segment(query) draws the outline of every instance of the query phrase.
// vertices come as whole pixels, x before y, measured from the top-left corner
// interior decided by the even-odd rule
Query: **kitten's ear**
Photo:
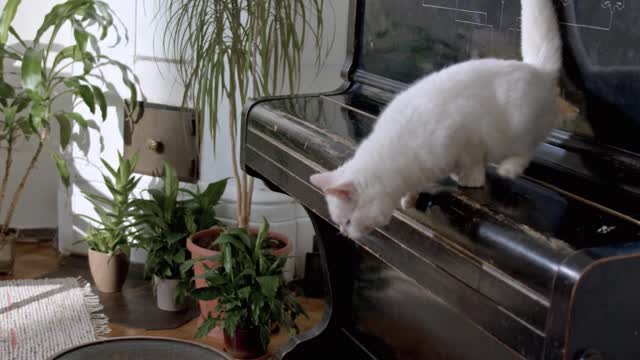
[[[326,189],[332,186],[334,182],[334,173],[332,172],[326,172],[324,173],[319,173],[311,176],[310,179],[311,183],[324,191]]]
[[[349,201],[357,199],[358,191],[355,185],[351,182],[347,182],[337,186],[333,186],[325,190],[326,195],[332,195],[342,200]]]

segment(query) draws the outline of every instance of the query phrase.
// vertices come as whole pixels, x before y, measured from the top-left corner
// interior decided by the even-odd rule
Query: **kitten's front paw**
[[[405,195],[401,200],[401,206],[403,210],[407,210],[415,207],[418,199],[419,195],[418,193],[413,192]]]
[[[514,157],[513,158],[509,158],[504,161],[498,166],[497,173],[501,176],[505,178],[514,179],[521,175],[526,169],[530,161],[526,158]]]
[[[452,175],[452,178],[457,182],[459,186],[469,188],[482,188],[485,184],[485,170],[483,166],[482,167],[478,167],[469,171],[463,172],[457,175]]]

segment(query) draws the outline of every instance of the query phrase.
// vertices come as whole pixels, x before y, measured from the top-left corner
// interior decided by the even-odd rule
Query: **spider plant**
[[[324,0],[171,0],[162,2],[160,13],[167,22],[164,32],[163,42],[167,55],[178,60],[177,69],[185,88],[182,98],[182,107],[192,106],[198,115],[197,125],[200,135],[204,126],[205,114],[208,118],[210,133],[215,148],[217,131],[220,117],[219,105],[225,98],[229,103],[228,120],[231,146],[230,151],[238,205],[236,214],[238,225],[245,228],[250,218],[254,180],[240,171],[236,152],[238,120],[238,107],[248,100],[250,87],[254,98],[276,94],[288,85],[289,91],[294,91],[299,83],[302,66],[302,56],[307,36],[311,32],[316,52],[316,66],[321,67],[334,41],[325,46],[323,14]]]
[[[68,188],[70,181],[70,174],[62,154],[69,144],[76,126],[85,133],[91,123],[80,114],[69,109],[57,110],[54,105],[62,96],[71,96],[75,98],[74,104],[84,103],[94,115],[100,112],[103,122],[107,114],[107,102],[101,86],[109,82],[97,75],[102,68],[113,65],[122,73],[122,81],[129,87],[131,103],[127,113],[132,114],[137,103],[138,89],[127,67],[101,53],[100,44],[112,33],[116,34],[116,45],[124,37],[127,41],[127,34],[107,2],[95,0],[69,0],[54,6],[44,19],[33,40],[28,43],[11,27],[21,0],[7,0],[0,16],[0,55],[15,62],[21,68],[21,87],[12,87],[0,73],[0,102],[4,116],[1,140],[7,149],[3,178],[0,187],[0,211],[8,194],[7,185],[11,176],[13,153],[17,142],[22,139],[37,141],[37,147],[11,198],[4,220],[0,224],[0,244],[9,231],[13,216],[32,171],[44,150],[50,153],[64,185]],[[54,49],[59,42],[58,36],[64,28],[70,29],[74,36],[74,43],[56,53]],[[49,141],[52,120],[59,122],[60,144],[49,149]],[[73,65],[83,70],[74,74],[67,73]],[[17,43],[13,45],[7,45],[11,34]]]

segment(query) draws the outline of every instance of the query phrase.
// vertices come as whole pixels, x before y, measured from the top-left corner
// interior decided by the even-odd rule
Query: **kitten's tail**
[[[557,76],[562,66],[562,43],[557,15],[552,0],[522,0],[522,54],[524,62],[534,66],[539,69]]]

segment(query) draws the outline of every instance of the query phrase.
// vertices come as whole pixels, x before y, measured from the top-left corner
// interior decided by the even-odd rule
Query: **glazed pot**
[[[175,312],[184,310],[186,307],[186,303],[177,303],[176,300],[177,287],[180,281],[175,279],[163,279],[158,277],[154,275],[153,279],[156,296],[156,300],[158,308],[165,311]]]
[[[124,253],[120,253],[113,255],[99,252],[89,249],[88,253],[90,270],[97,289],[101,292],[108,293],[120,292],[127,278],[129,267],[129,255]]]
[[[190,252],[193,259],[207,258],[219,254],[219,252],[202,246],[212,244],[224,230],[222,227],[214,227],[209,229],[193,234],[187,239],[187,248]],[[206,272],[206,269],[219,266],[219,263],[207,260],[197,261],[194,265],[194,272],[196,276],[195,284],[197,289],[206,287],[206,280],[198,277]],[[210,314],[213,318],[217,316],[215,309],[217,305],[217,300],[201,301],[200,299],[199,304],[201,315],[198,320],[198,328]],[[279,233],[270,231],[268,236],[273,239],[276,239],[285,244],[284,247],[274,250],[274,255],[279,256],[287,256],[291,253],[292,246],[287,236]],[[218,326],[211,331],[208,336],[213,338],[222,339],[224,335],[222,329]],[[259,233],[259,228],[250,228],[249,232],[254,235]]]
[[[267,349],[263,347],[260,338],[259,330],[255,328],[253,329],[237,329],[234,336],[229,336],[225,331],[224,336],[224,343],[227,351],[234,359],[257,359],[267,355]]]
[[[15,230],[11,230],[6,234],[0,234],[0,274],[11,275],[13,272],[16,253],[16,247],[17,233]]]

